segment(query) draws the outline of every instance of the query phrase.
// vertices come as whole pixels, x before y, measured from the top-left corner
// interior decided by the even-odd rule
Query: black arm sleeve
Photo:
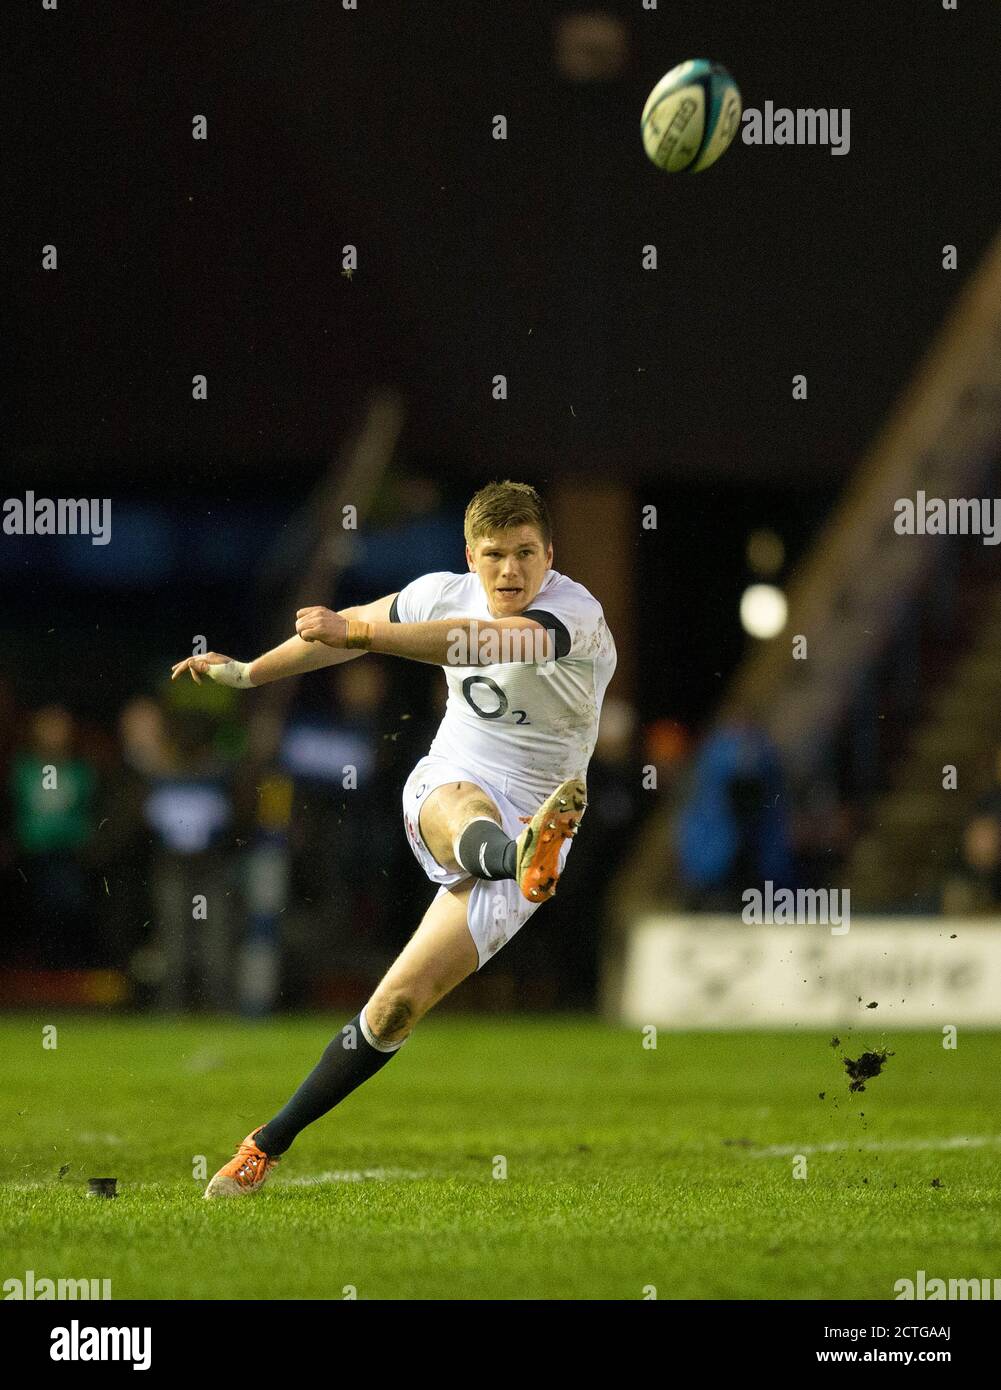
[[[538,622],[545,628],[554,633],[556,659],[566,656],[569,652],[572,644],[572,640],[569,632],[563,623],[549,612],[542,610],[525,610],[519,616],[532,619]]]

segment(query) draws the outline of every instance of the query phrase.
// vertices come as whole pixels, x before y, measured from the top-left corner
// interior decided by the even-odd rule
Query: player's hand
[[[189,671],[195,683],[202,684],[200,676],[205,675],[214,678],[209,667],[230,664],[232,670],[241,664],[231,658],[214,652],[210,652],[203,655],[190,657],[175,664],[172,668],[171,680],[176,680],[185,670]]]
[[[349,621],[338,613],[323,607],[315,606],[297,610],[296,631],[302,640],[309,642],[318,641],[333,648],[345,648]]]

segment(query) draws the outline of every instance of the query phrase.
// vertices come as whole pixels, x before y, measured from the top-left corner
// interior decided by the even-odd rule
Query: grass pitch
[[[390,1065],[299,1138],[265,1190],[249,1200],[204,1202],[204,1183],[248,1132],[282,1105],[344,1019],[301,1018],[264,1022],[15,1016],[1,1019],[0,1278],[111,1278],[113,1298],[613,1299],[672,1298],[892,1298],[897,1279],[1001,1276],[1001,1125],[997,1110],[1001,1036],[960,1032],[957,1049],[947,1051],[938,1033],[843,1032],[840,1049],[817,1033],[661,1034],[656,1050],[644,1049],[640,1035],[586,1018],[428,1017]],[[842,1060],[879,1044],[894,1051],[883,1073],[851,1096]],[[120,1195],[114,1202],[84,1197],[90,1176],[117,1176]],[[57,1048],[42,1048],[43,1025],[56,1023]]]

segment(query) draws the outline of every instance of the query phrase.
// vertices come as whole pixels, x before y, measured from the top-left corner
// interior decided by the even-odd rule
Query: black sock
[[[303,1082],[289,1101],[257,1134],[255,1142],[268,1155],[280,1155],[288,1149],[300,1131],[326,1113],[391,1060],[403,1043],[384,1049],[372,1045],[363,1034],[360,1013],[329,1043],[316,1067]]]
[[[456,857],[460,865],[475,877],[489,879],[510,879],[516,877],[517,842],[509,838],[501,826],[489,819],[481,818],[472,820],[465,828],[458,839]]]

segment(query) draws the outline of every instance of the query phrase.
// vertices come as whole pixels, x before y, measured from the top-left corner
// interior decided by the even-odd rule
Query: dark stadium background
[[[990,64],[1001,32],[997,5],[908,0],[802,4],[796,11],[611,0],[599,7],[626,20],[631,48],[623,73],[609,82],[573,83],[554,66],[554,22],[574,6],[542,3],[361,3],[355,14],[325,3],[63,4],[57,16],[22,6],[10,41],[5,188],[8,284],[4,496],[111,497],[115,543],[0,537],[6,759],[25,735],[30,712],[53,700],[71,710],[107,788],[114,786],[116,716],[130,697],[152,693],[199,632],[217,649],[247,660],[268,645],[282,595],[295,580],[296,536],[306,506],[378,386],[397,387],[407,404],[404,434],[337,592],[314,597],[343,607],[394,590],[425,569],[463,568],[461,514],[471,492],[491,477],[530,480],[556,504],[556,561],[603,596],[603,575],[624,584],[615,695],[635,708],[638,740],[664,720],[690,740],[705,728],[746,646],[738,618],[749,532],[766,526],[784,540],[788,578],[998,227],[996,101]],[[675,62],[704,53],[731,66],[747,106],[850,107],[851,151],[741,146],[699,177],[660,176],[642,154],[638,116],[651,85]],[[385,660],[387,688],[375,737],[394,742],[385,766],[385,832],[394,841],[392,893],[359,972],[366,980],[406,937],[431,893],[404,845],[397,790],[435,728],[438,673]],[[499,1002],[578,1003],[592,998],[601,918],[582,887],[505,951]],[[98,860],[87,871],[104,926],[79,953],[18,933],[26,901],[6,806],[4,959],[23,968],[124,964],[125,949],[106,900],[124,895],[132,950],[142,889],[135,864],[106,884]],[[301,681],[301,710],[336,717],[337,700],[324,676]],[[287,983],[290,1001],[321,1003],[305,947]],[[343,906],[318,896],[310,908],[318,940]],[[636,523],[610,540],[599,521],[607,504]],[[357,245],[361,265],[350,279],[339,268],[343,244]],[[352,999],[359,987],[342,960],[330,970]],[[959,247],[959,272],[940,270],[942,244]],[[40,270],[41,246],[58,245],[59,271]],[[208,375],[208,401],[191,401],[191,376]],[[791,378],[808,376],[809,403],[791,400]],[[191,140],[192,115],[207,115],[208,141]],[[658,246],[659,270],[641,269],[641,247]],[[491,377],[503,372],[510,399],[491,400]],[[505,143],[489,136],[495,113],[510,122]],[[656,532],[638,524],[647,504],[659,508]]]

